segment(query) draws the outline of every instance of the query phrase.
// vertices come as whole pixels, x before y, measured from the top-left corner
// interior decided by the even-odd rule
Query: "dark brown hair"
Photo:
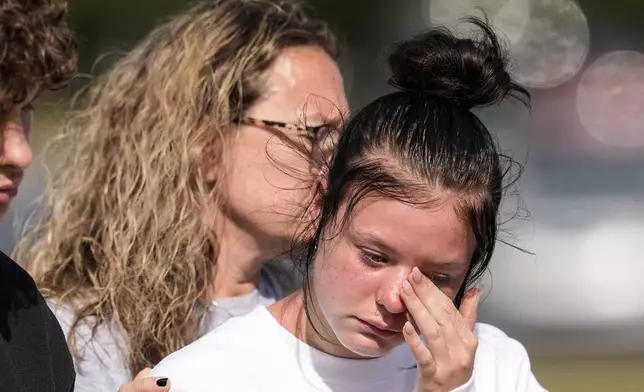
[[[435,28],[396,44],[388,58],[390,73],[389,83],[398,90],[370,103],[350,120],[341,136],[329,171],[327,188],[320,188],[321,210],[313,225],[314,235],[309,244],[303,265],[306,311],[311,322],[309,310],[317,311],[313,306],[312,272],[319,241],[327,240],[329,229],[339,230],[349,221],[358,202],[369,195],[376,195],[414,205],[453,205],[459,217],[469,224],[476,240],[476,247],[466,278],[455,299],[457,307],[466,290],[475,284],[488,267],[497,241],[499,208],[506,189],[518,178],[511,169],[521,166],[500,152],[496,140],[472,109],[498,104],[509,96],[529,105],[530,93],[514,81],[508,72],[506,51],[486,20],[471,17],[463,19],[479,29],[479,35],[472,38],[459,38],[444,28]]]
[[[66,2],[55,0],[1,0],[0,5],[0,113],[7,111],[14,105],[22,103],[32,94],[45,89],[53,89],[59,87],[69,80],[76,72],[77,50],[73,36],[66,22],[67,10]]]

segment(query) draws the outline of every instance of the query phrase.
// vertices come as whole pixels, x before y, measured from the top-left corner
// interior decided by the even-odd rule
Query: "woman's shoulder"
[[[0,316],[0,352],[0,391],[8,388],[12,390],[24,388],[31,390],[36,385],[33,380],[38,379],[42,390],[50,391],[57,390],[70,390],[74,382],[74,372],[70,355],[65,349],[66,343],[60,328],[46,304],[31,276],[8,256],[0,251]]]
[[[188,386],[201,385],[207,381],[208,375],[216,374],[215,382],[217,386],[227,385],[227,379],[234,383],[241,382],[239,378],[249,366],[255,366],[251,362],[266,359],[266,352],[274,341],[272,332],[277,322],[265,307],[259,307],[250,313],[244,316],[232,318],[216,329],[208,333],[196,341],[163,359],[153,370],[151,375],[169,377],[173,384],[173,389],[184,390],[195,390]]]
[[[124,336],[115,326],[108,324],[96,325],[96,321],[92,316],[79,321],[72,331],[77,315],[76,307],[69,302],[63,301],[58,298],[48,298],[46,302],[58,321],[68,342],[73,342],[74,361],[77,374],[76,385],[76,391],[108,391],[116,390],[121,385],[131,379],[126,353],[126,348]]]
[[[48,306],[57,319],[62,328],[67,338],[69,331],[74,320],[76,312],[72,304],[55,297],[50,297],[45,300]]]
[[[69,339],[71,330],[75,322],[77,315],[77,309],[75,305],[70,302],[62,300],[56,297],[48,297],[46,302],[50,309],[57,319],[63,330],[67,339]],[[89,342],[95,322],[93,318],[90,317],[80,321],[74,331],[74,338],[82,340],[86,344]],[[99,326],[97,330],[101,331],[105,327]]]
[[[217,360],[217,357],[232,358],[225,352],[229,350],[242,353],[246,348],[257,351],[261,348],[257,346],[256,342],[266,339],[274,328],[277,322],[265,307],[260,306],[246,315],[237,317],[233,317],[217,328],[209,332],[199,339],[167,357],[160,363],[174,364],[189,358],[193,361],[197,359]]]
[[[81,347],[93,344],[122,347],[124,343],[124,338],[121,332],[114,326],[110,323],[103,323],[96,326],[96,319],[90,316],[83,319],[78,322],[74,331],[74,338],[79,342],[79,346]],[[59,322],[65,334],[68,339],[77,317],[77,308],[72,303],[55,298],[47,298],[46,301],[48,306]]]

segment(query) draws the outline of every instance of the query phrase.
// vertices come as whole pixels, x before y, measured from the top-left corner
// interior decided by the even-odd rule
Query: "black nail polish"
[[[157,386],[161,387],[165,387],[167,384],[168,378],[161,378],[156,381]]]

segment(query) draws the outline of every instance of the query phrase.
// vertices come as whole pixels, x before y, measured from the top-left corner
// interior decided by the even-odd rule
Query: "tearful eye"
[[[389,261],[388,260],[385,256],[380,255],[376,253],[364,250],[361,250],[361,256],[364,262],[371,265],[380,265],[385,264]]]
[[[317,148],[321,149],[324,153],[330,153],[334,148],[336,143],[339,138],[340,130],[336,126],[328,125],[324,125],[317,128],[314,137],[315,144]]]
[[[335,136],[333,134],[338,132],[337,128],[331,125],[322,125],[318,127],[317,127],[315,132],[315,136],[316,138],[319,142],[323,142],[326,138]]]
[[[451,277],[445,275],[427,274],[427,275],[432,282],[438,287],[448,285],[451,281]]]

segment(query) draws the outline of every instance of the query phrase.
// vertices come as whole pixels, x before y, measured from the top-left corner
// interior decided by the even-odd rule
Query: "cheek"
[[[270,195],[272,204],[292,215],[297,215],[309,202],[314,193],[313,187],[315,178],[311,172],[310,160],[306,153],[295,150],[295,148],[285,144],[278,137],[271,137],[267,142],[266,147],[262,153],[262,180],[264,184],[265,192]]]
[[[245,129],[241,132],[256,132],[256,134],[242,134],[231,150],[227,192],[229,193],[229,200],[234,204],[245,203],[248,209],[268,212],[276,210],[291,217],[306,203],[311,192],[306,182],[312,182],[306,159],[283,143],[276,137],[263,130]]]
[[[375,291],[376,282],[372,273],[362,264],[357,255],[346,244],[341,244],[327,246],[319,253],[314,270],[314,285],[316,294],[320,303],[337,305],[345,307],[362,302],[370,297]]]
[[[312,178],[311,168],[312,169],[310,153],[306,146],[299,142],[290,140],[286,141],[276,136],[272,136],[266,140],[265,146],[261,152],[265,160],[269,166],[265,169],[269,172],[273,179],[281,183],[300,183],[300,188],[303,183],[311,182]]]
[[[262,157],[258,155],[252,143],[241,138],[238,142],[228,150],[228,157],[226,179],[225,189],[227,201],[233,209],[248,213],[248,209],[255,210],[264,203],[266,198],[265,191],[266,187],[262,172],[264,164],[262,161]]]

